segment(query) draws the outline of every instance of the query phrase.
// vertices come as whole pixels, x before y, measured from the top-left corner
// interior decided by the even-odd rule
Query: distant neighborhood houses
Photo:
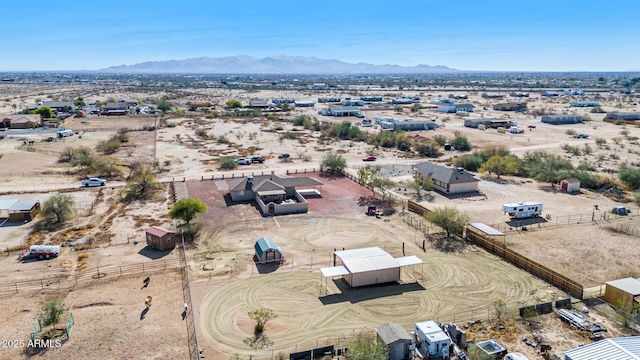
[[[506,102],[508,103],[503,103],[497,104],[493,106],[493,110],[502,111],[523,111],[527,109],[527,103],[523,102]]]

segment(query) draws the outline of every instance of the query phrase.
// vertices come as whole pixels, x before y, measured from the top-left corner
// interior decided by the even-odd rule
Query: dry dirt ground
[[[422,239],[396,215],[382,219],[367,218],[362,211],[371,193],[347,180],[323,179],[323,198],[310,200],[310,214],[263,219],[255,207],[244,204],[227,207],[222,195],[225,183],[214,181],[189,183],[189,193],[205,201],[211,209],[196,220],[205,224],[200,242],[189,252],[200,341],[207,358],[226,359],[235,352],[269,358],[272,350],[289,352],[314,347],[322,342],[339,342],[356,330],[371,328],[386,321],[399,322],[408,328],[416,321],[434,318],[448,321],[450,315],[472,309],[485,314],[492,301],[503,298],[511,307],[563,297],[556,289],[471,245],[449,254],[428,247],[426,253],[414,244]],[[195,177],[224,174],[217,169],[219,156],[266,156],[266,163],[240,167],[234,174],[315,168],[327,150],[342,152],[354,172],[364,155],[377,155],[379,164],[393,164],[394,179],[407,180],[405,155],[397,150],[383,151],[362,143],[343,141],[318,144],[317,135],[285,122],[260,119],[207,119],[186,117],[165,119],[177,126],[158,129],[154,145],[154,131],[129,133],[131,141],[115,154],[125,165],[136,158],[150,164],[154,153],[167,171],[158,175],[162,178]],[[601,122],[602,115],[590,114],[593,121],[584,125],[551,126],[522,114],[510,114],[483,109],[490,101],[470,92],[470,100],[479,111],[471,117],[506,117],[537,128],[515,135],[464,128],[460,118],[424,109],[414,113],[408,108],[366,111],[366,117],[385,116],[439,119],[445,128],[411,135],[426,136],[441,134],[451,138],[456,130],[466,135],[476,149],[489,145],[505,145],[518,155],[535,150],[552,151],[569,157],[576,166],[581,161],[595,162],[599,170],[615,168],[623,161],[640,163],[640,152],[632,137],[640,136],[639,128],[627,126],[628,138],[619,134],[623,127]],[[89,237],[100,238],[101,248],[85,250],[89,256],[81,266],[76,252],[65,252],[60,259],[18,265],[13,256],[0,260],[1,273],[15,278],[31,278],[44,273],[64,275],[101,266],[152,261],[132,239],[142,239],[144,227],[157,224],[172,227],[165,214],[170,205],[166,196],[156,201],[124,207],[115,204],[119,183],[100,196],[97,189],[70,192],[76,200],[97,202],[93,215],[78,217],[78,227],[95,223]],[[525,233],[508,232],[507,244],[549,266],[566,269],[569,276],[590,285],[631,273],[628,269],[638,269],[637,256],[627,256],[637,238],[611,233],[602,225],[578,225],[537,228]],[[20,138],[0,140],[0,192],[7,196],[46,199],[53,189],[77,188],[79,177],[33,177],[28,173],[66,170],[56,161],[63,146],[94,146],[122,127],[139,127],[153,123],[156,119],[95,117],[67,120],[64,125],[75,130],[92,130],[62,142],[33,144],[40,152],[22,150]],[[490,223],[507,221],[499,206],[506,201],[541,200],[552,217],[592,213],[594,204],[605,210],[615,203],[602,195],[586,192],[576,196],[554,193],[544,184],[514,179],[481,181],[480,188],[487,199],[450,199],[434,193],[425,206],[455,205],[470,213],[473,221]],[[343,247],[382,246],[394,256],[401,256],[404,241],[407,255],[416,254],[426,263],[419,269],[404,270],[400,285],[347,292],[330,279],[324,289],[318,268],[330,265],[332,249]],[[104,100],[107,96],[144,97],[150,94],[119,93],[86,86],[66,86],[53,91],[50,86],[3,87],[2,94],[12,100],[0,102],[0,112],[10,113],[12,101],[23,107],[34,103],[34,99],[83,96],[87,100]],[[347,93],[278,92],[205,89],[194,89],[175,102],[180,107],[188,101],[208,100],[220,105],[233,96],[242,100],[288,97],[307,100],[322,96],[343,96]],[[121,323],[126,331],[122,334],[104,322],[78,321],[75,330],[78,338],[101,335],[93,346],[105,350],[111,336],[121,345],[136,331],[153,340],[134,320],[144,324],[159,307],[154,307],[145,320],[139,321],[140,308],[130,319],[128,310]],[[254,242],[261,236],[270,236],[284,248],[288,260],[280,269],[257,269],[251,260]],[[253,323],[245,314],[257,306],[273,307],[279,317],[266,326],[272,346],[256,351],[242,341],[251,336]],[[120,304],[114,294],[137,290],[125,279],[96,287],[85,302],[70,303],[82,305],[104,302]],[[532,109],[542,108],[555,113],[586,113],[588,109],[567,109],[568,99],[543,99],[536,97],[528,100]],[[10,316],[25,327],[18,332],[24,337],[33,320],[23,310],[25,301],[20,293],[9,298]],[[0,248],[26,241],[33,224],[0,229]],[[176,326],[165,350],[168,357],[183,357],[186,347],[184,323]],[[606,95],[602,101],[605,110],[637,111],[639,107],[620,101],[619,97]],[[106,305],[81,308],[96,311],[89,316],[115,320],[124,310]],[[156,357],[157,341],[142,344],[135,353],[123,353],[123,357]],[[569,155],[561,148],[563,144],[593,147],[593,155]],[[81,359],[97,351],[68,346],[64,357]],[[333,118],[317,116],[318,108],[297,110],[294,114],[309,114],[327,121],[362,121],[357,118]],[[576,346],[576,338],[557,331],[558,349]],[[573,140],[565,131],[569,129],[590,134],[590,139]],[[433,92],[403,92],[427,98],[449,94]],[[138,309],[140,300],[126,298],[127,309]],[[88,236],[76,229],[67,238],[72,241]],[[276,159],[282,151],[291,154],[290,162]],[[607,144],[599,147],[595,145],[595,137],[607,138]],[[195,134],[199,127],[209,134],[206,140]],[[279,139],[286,132],[297,134],[295,139]],[[162,317],[171,329],[171,316]],[[172,287],[180,280],[168,278]],[[459,155],[447,152],[442,159]],[[218,137],[224,136],[228,142],[220,143]],[[637,212],[628,222],[635,224]],[[127,343],[126,351],[136,350]]]
[[[221,359],[237,353],[265,358],[273,351],[291,352],[337,341],[350,335],[354,329],[370,328],[388,321],[398,322],[409,328],[414,322],[424,319],[450,319],[456,314],[473,318],[472,310],[479,314],[486,314],[489,304],[501,298],[511,307],[559,298],[564,295],[543,282],[473,246],[464,246],[455,252],[447,253],[428,247],[426,253],[415,243],[421,241],[415,231],[404,224],[397,215],[380,219],[364,216],[364,207],[369,200],[362,201],[358,195],[366,198],[372,194],[367,189],[353,191],[358,185],[347,179],[325,179],[317,177],[326,184],[321,187],[322,199],[310,199],[310,214],[264,218],[252,205],[235,205],[225,210],[228,217],[221,217],[218,212],[224,208],[223,192],[211,181],[188,183],[190,194],[203,198],[210,206],[210,211],[198,217],[198,222],[206,223],[202,241],[191,251],[192,275],[198,279],[193,284],[199,321],[200,342],[209,356]],[[340,281],[323,280],[318,269],[330,266],[333,249],[380,246],[395,256],[402,256],[403,241],[406,255],[416,255],[424,261],[424,265],[403,270],[401,284],[354,290],[344,287]],[[253,243],[262,236],[272,238],[284,250],[287,261],[281,268],[257,268],[253,261]],[[267,335],[272,344],[262,349],[255,350],[245,343],[252,335],[253,323],[247,316],[247,312],[263,307],[272,308],[279,317],[268,324]],[[334,208],[339,213],[331,214]]]
[[[0,331],[3,340],[14,339],[28,341],[28,336],[45,303],[54,299],[60,301],[66,309],[57,328],[63,330],[70,311],[75,321],[69,341],[63,341],[62,346],[35,351],[24,346],[15,348],[0,348],[0,359],[26,359],[35,357],[45,359],[165,359],[170,358],[183,359],[188,357],[186,327],[181,315],[183,307],[181,283],[179,273],[174,270],[150,275],[151,280],[147,288],[142,288],[144,278],[147,274],[110,280],[96,280],[93,284],[68,290],[52,291],[30,291],[3,295],[3,320],[0,326]],[[152,296],[152,305],[148,312],[144,312],[145,308],[144,300],[148,296]]]

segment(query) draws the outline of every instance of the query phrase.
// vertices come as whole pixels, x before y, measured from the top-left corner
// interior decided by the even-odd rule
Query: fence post
[[[16,291],[17,294],[18,292],[18,290],[17,283],[14,283]]]
[[[41,289],[43,289],[43,281],[41,278]]]
[[[144,263],[142,263],[142,271],[144,274]]]

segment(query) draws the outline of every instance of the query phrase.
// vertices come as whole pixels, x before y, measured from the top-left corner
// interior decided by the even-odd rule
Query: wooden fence
[[[410,200],[408,200],[407,205],[408,210],[418,214],[422,216],[426,213],[430,212],[431,211],[427,208],[421,205]]]
[[[582,299],[584,287],[580,284],[559,273],[548,268],[514,251],[507,248],[504,242],[493,240],[485,235],[475,231],[472,227],[467,227],[466,232],[466,239],[471,242],[483,247],[493,253],[534,275],[579,298]]]

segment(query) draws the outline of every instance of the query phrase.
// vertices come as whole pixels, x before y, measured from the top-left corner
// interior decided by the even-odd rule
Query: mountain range
[[[164,73],[219,74],[401,74],[446,73],[459,71],[442,65],[433,66],[427,65],[403,66],[386,64],[378,65],[367,63],[349,63],[333,59],[320,59],[315,57],[287,56],[276,56],[261,58],[241,55],[239,56],[217,57],[200,57],[181,60],[157,61],[152,61],[129,65],[123,65],[97,70],[97,72],[110,73],[137,74],[141,73],[160,74]]]

